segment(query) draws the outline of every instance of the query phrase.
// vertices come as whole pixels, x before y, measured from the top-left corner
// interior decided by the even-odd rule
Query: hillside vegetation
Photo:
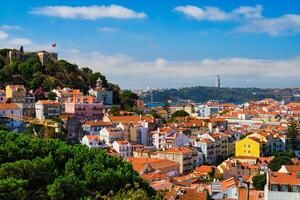
[[[134,101],[137,97],[129,91],[121,92],[119,86],[108,82],[105,76],[98,72],[93,72],[89,67],[80,67],[65,60],[54,61],[50,60],[43,67],[37,55],[22,54],[22,59],[16,59],[9,63],[5,62],[9,49],[0,49],[0,89],[3,88],[8,84],[21,84],[25,86],[27,90],[41,90],[48,92],[53,89],[67,87],[82,90],[86,95],[90,87],[95,87],[97,79],[101,79],[105,88],[113,91],[113,98],[114,104],[120,104],[124,107],[131,107]],[[128,96],[131,98],[128,101]]]
[[[57,139],[50,139],[32,138],[28,136],[11,132],[0,131],[0,199],[149,199],[154,198],[155,193],[151,187],[134,171],[131,164],[124,161],[120,158],[108,155],[101,149],[90,149],[84,145],[68,145]]]

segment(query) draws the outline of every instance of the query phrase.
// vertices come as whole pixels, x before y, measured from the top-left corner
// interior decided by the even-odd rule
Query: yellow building
[[[260,157],[261,154],[263,149],[262,150],[263,144],[264,142],[261,140],[257,138],[253,138],[247,137],[241,140],[236,142],[235,155],[236,156],[243,156],[256,157]]]
[[[22,85],[7,85],[5,89],[6,91],[6,99],[11,101],[13,103],[25,103],[26,99],[26,90],[24,86]]]

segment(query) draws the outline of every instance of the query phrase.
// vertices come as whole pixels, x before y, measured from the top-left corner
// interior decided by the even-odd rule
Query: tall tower
[[[216,83],[216,87],[219,88],[221,87],[220,81],[220,77],[221,76],[217,75]]]

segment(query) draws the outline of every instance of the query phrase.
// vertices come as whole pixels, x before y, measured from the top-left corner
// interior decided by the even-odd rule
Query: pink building
[[[96,100],[96,98],[91,96],[85,96],[81,97],[74,97],[69,99],[65,104],[65,112],[69,114],[72,114],[79,118],[79,119],[83,121],[88,120],[94,120],[101,119],[103,115],[103,103]]]

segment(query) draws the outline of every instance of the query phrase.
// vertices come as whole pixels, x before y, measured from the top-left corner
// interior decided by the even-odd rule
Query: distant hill
[[[197,102],[205,102],[211,100],[217,100],[225,102],[239,103],[251,100],[260,100],[266,98],[273,98],[281,101],[284,97],[291,96],[295,94],[300,94],[300,88],[271,89],[251,88],[222,88],[212,87],[199,86],[195,87],[188,87],[177,89],[167,89],[155,90],[151,92],[146,92],[140,93],[140,98],[148,103],[151,99],[151,94],[154,101],[163,101],[170,100],[174,101],[191,100]]]

